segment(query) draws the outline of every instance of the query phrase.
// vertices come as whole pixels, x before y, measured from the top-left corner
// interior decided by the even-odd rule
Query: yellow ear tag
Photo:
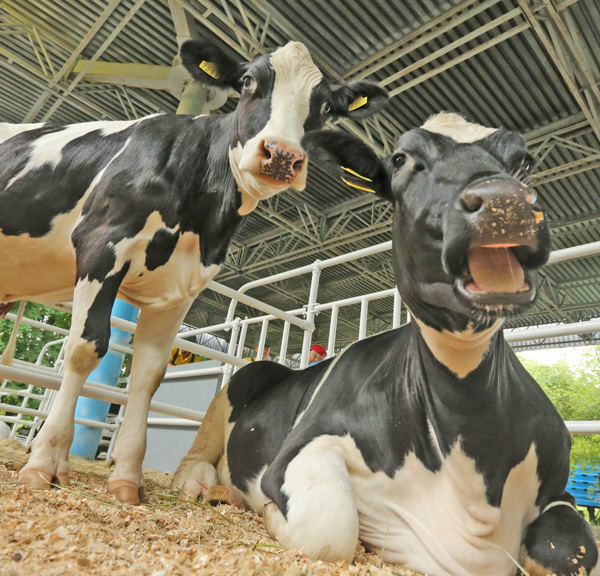
[[[367,103],[368,99],[366,96],[362,96],[355,99],[350,105],[349,104],[348,111],[352,111],[357,109],[363,106]]]
[[[365,187],[363,187],[348,180],[347,180],[343,177],[341,177],[342,181],[349,186],[352,187],[371,193],[376,193],[375,190]]]
[[[355,171],[349,168],[342,166],[341,165],[342,170],[346,171],[354,176],[366,181],[371,182],[373,180],[369,178],[361,175]]]
[[[212,77],[216,79],[220,79],[220,75],[218,69],[215,63],[203,61],[199,64],[199,68],[203,70],[207,74]]]

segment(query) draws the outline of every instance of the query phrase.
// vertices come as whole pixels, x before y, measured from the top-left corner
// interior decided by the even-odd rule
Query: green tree
[[[525,367],[544,390],[564,420],[600,420],[600,363],[598,359],[598,348],[590,348],[589,352],[585,354],[583,360],[576,369],[571,366],[563,359],[551,364],[542,364],[529,359],[520,358]],[[571,454],[571,466],[583,465],[592,460],[600,460],[600,435],[573,435],[573,444]]]
[[[22,323],[19,328],[19,333],[14,358],[34,363],[36,362],[43,348],[47,343],[62,338],[55,333]],[[71,317],[69,313],[64,312],[32,302],[28,302],[25,309],[24,317],[40,322],[66,329],[70,328]],[[14,322],[5,318],[0,323],[0,354],[5,350],[14,326]],[[60,345],[48,347],[41,360],[41,364],[48,366],[54,366],[60,350]],[[2,395],[1,402],[8,404],[15,405],[22,403],[22,398],[12,394]],[[10,389],[19,390],[27,388],[25,384],[14,382],[8,382],[6,387]],[[31,401],[27,406],[31,408],[37,408],[40,401]],[[18,308],[18,302],[11,311],[16,314]],[[43,393],[43,389],[35,388],[34,392]],[[0,414],[5,414],[5,411],[0,411]]]

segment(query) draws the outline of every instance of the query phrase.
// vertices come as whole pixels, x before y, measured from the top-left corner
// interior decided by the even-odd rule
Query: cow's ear
[[[208,85],[217,86],[224,88],[228,87],[238,90],[241,76],[242,65],[231,58],[221,48],[208,41],[188,40],[180,46],[180,54],[183,65],[197,82]]]
[[[368,117],[382,110],[388,104],[388,95],[385,89],[372,82],[366,81],[355,81],[334,91],[332,94],[331,114],[335,117],[346,117],[359,119]]]
[[[307,133],[302,140],[302,144],[311,159],[323,162],[332,168],[333,174],[348,186],[367,192],[376,194],[391,201],[391,181],[386,164],[372,149],[359,139],[347,133],[336,130],[320,130]]]

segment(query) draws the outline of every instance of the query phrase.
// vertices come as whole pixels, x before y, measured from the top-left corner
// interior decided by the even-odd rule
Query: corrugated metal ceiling
[[[481,123],[522,131],[539,159],[534,178],[552,223],[554,249],[600,241],[600,4],[595,0],[465,0],[459,1],[359,0],[345,3],[339,0],[272,1],[260,0],[5,0],[0,2],[0,120],[14,122],[56,121],[77,122],[101,118],[126,119],[160,111],[175,112],[179,101],[167,90],[138,87],[131,78],[115,77],[101,83],[71,72],[79,60],[171,66],[180,38],[189,33],[213,39],[241,57],[249,58],[293,39],[304,41],[332,84],[365,77],[378,81],[392,93],[391,104],[379,117],[357,124],[339,126],[363,137],[377,149],[387,154],[402,131],[421,124],[426,117],[441,110],[455,110]],[[217,280],[235,288],[254,279],[389,240],[391,211],[385,204],[334,182],[320,166],[312,165],[306,192],[282,194],[264,203],[246,219],[231,248],[228,261]],[[509,322],[511,326],[587,319],[600,314],[600,257],[590,257],[548,266],[542,275],[542,298],[529,314]],[[323,272],[319,302],[390,288],[392,277],[388,254],[383,254]],[[298,279],[252,293],[283,309],[295,308],[308,298],[308,280]],[[221,297],[205,291],[186,318],[193,325],[222,321],[227,305]],[[378,331],[390,324],[391,302],[382,299],[369,307],[369,332]],[[357,337],[358,325],[357,309],[343,313],[339,345]],[[316,338],[323,342],[327,335],[329,314],[318,316]],[[234,108],[235,98],[215,114]],[[289,352],[295,352],[299,341],[296,335]]]

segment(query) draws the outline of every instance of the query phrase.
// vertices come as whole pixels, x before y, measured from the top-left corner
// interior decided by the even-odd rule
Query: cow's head
[[[313,62],[307,49],[299,42],[291,42],[270,54],[261,56],[252,62],[237,63],[219,48],[209,42],[189,41],[181,46],[182,63],[198,82],[234,90],[240,93],[240,100],[234,115],[232,137],[230,143],[230,163],[240,191],[255,202],[288,188],[302,190],[306,186],[307,154],[301,144],[302,137],[307,132],[321,128],[326,121],[338,117],[364,118],[380,110],[388,100],[386,91],[373,83],[365,81],[353,82],[336,90],[331,89],[319,69]]]
[[[342,178],[349,185],[376,193],[394,203],[393,256],[396,281],[404,302],[421,322],[439,331],[460,332],[470,329],[478,332],[497,324],[498,319],[518,311],[535,300],[536,292],[530,273],[545,263],[549,254],[549,232],[535,192],[526,182],[532,161],[522,136],[503,129],[492,129],[466,122],[460,115],[444,113],[431,118],[420,128],[404,133],[391,157],[381,159],[363,143],[348,135],[335,131],[320,131],[304,138],[307,150],[323,155],[328,162],[337,167]]]

